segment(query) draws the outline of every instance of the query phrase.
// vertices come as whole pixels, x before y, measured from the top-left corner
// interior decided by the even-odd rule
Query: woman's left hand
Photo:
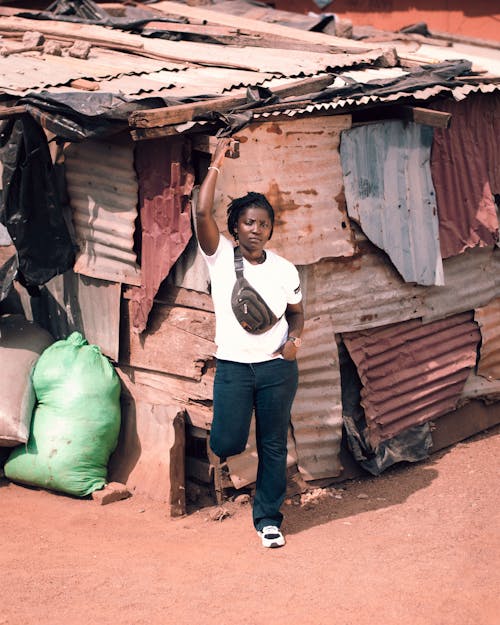
[[[296,359],[297,352],[297,348],[293,342],[288,339],[283,345],[279,351],[285,360],[292,361]]]

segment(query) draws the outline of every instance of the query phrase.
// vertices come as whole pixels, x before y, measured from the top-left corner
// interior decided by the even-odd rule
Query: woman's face
[[[270,238],[272,231],[272,224],[271,219],[268,213],[264,208],[256,207],[248,207],[239,216],[236,229],[240,246],[250,251],[255,252],[262,249]]]

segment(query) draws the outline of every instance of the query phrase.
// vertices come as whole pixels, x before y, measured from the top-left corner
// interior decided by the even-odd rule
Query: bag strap
[[[234,247],[234,262],[237,279],[243,277],[243,258],[239,246]]]

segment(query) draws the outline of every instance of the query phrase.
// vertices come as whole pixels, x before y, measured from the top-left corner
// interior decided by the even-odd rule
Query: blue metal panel
[[[358,222],[366,235],[373,243],[386,252],[405,281],[425,285],[444,285],[442,260],[440,253],[438,220],[435,193],[430,170],[430,152],[433,135],[432,127],[398,121],[389,121],[381,123],[362,126],[342,132],[340,147],[348,215]]]

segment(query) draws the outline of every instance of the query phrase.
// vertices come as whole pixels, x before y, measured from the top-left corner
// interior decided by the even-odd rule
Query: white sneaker
[[[262,545],[267,548],[277,548],[285,545],[285,539],[280,529],[276,526],[266,526],[261,530],[257,532],[262,541]]]

